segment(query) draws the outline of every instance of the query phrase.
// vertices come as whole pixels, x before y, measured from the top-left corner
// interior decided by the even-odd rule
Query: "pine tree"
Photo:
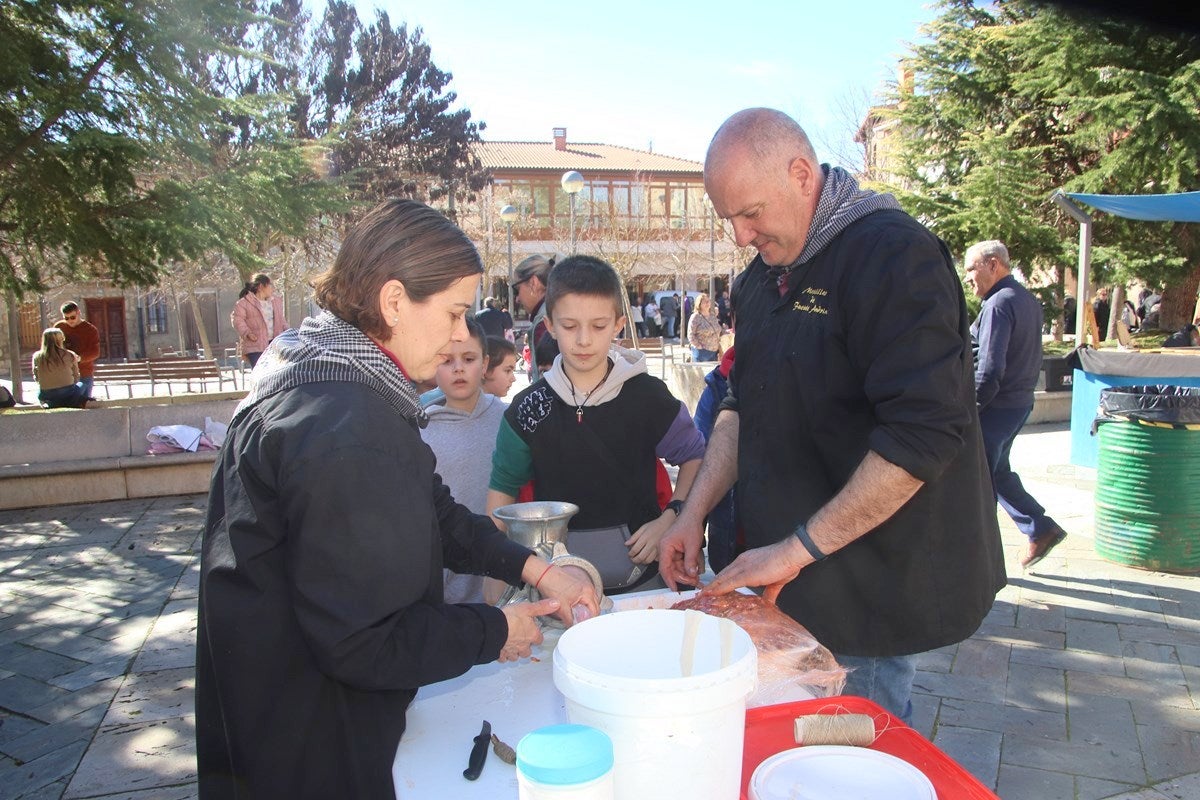
[[[979,238],[1004,238],[1016,260],[1030,268],[1061,272],[1059,265],[1075,261],[1075,226],[1047,201],[1053,190],[1136,194],[1200,189],[1200,38],[1188,33],[1171,34],[1123,22],[1089,18],[1034,2],[997,2],[978,6],[969,0],[946,0],[938,18],[925,29],[931,41],[914,47],[907,62],[914,74],[914,91],[895,93],[896,113],[902,122],[905,189],[898,190],[904,202],[960,252]],[[1100,281],[1146,280],[1193,302],[1200,252],[1188,226],[1137,223],[1096,214],[1095,276]]]

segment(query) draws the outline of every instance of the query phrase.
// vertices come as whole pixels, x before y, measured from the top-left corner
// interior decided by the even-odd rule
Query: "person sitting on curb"
[[[38,400],[45,408],[85,408],[88,398],[87,389],[81,380],[78,354],[66,348],[64,334],[58,327],[51,327],[43,331],[41,349],[33,355],[32,363],[34,376],[39,386]]]

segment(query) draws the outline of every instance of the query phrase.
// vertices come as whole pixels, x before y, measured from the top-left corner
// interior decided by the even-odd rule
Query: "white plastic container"
[[[680,797],[732,800],[739,797],[746,700],[755,688],[757,673],[756,650],[748,635],[734,623],[698,613],[668,610],[642,610],[613,613],[583,622],[564,632],[554,652],[554,682],[565,698],[570,722],[599,728],[611,737],[614,749],[615,800]],[[695,647],[688,647],[686,632],[690,629]]]
[[[516,748],[519,800],[614,800],[613,766],[614,762],[613,746],[609,736],[594,728],[573,724],[550,726],[538,729],[523,737]]]

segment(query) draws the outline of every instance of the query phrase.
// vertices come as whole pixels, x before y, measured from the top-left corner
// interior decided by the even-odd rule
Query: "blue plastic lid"
[[[547,785],[570,785],[586,783],[602,776],[613,768],[613,748],[611,740],[604,732],[588,726],[569,724],[542,727],[524,736],[516,747],[518,769],[530,780]]]

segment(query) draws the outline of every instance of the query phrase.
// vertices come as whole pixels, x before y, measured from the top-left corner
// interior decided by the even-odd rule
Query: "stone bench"
[[[154,426],[182,424],[202,428],[206,417],[228,424],[243,392],[171,398],[146,398],[136,401],[116,401],[85,410],[57,409],[17,409],[0,414],[0,441],[5,442],[0,457],[0,509],[19,508],[202,492],[207,492],[213,463],[219,456],[219,451],[148,455],[146,434]]]

